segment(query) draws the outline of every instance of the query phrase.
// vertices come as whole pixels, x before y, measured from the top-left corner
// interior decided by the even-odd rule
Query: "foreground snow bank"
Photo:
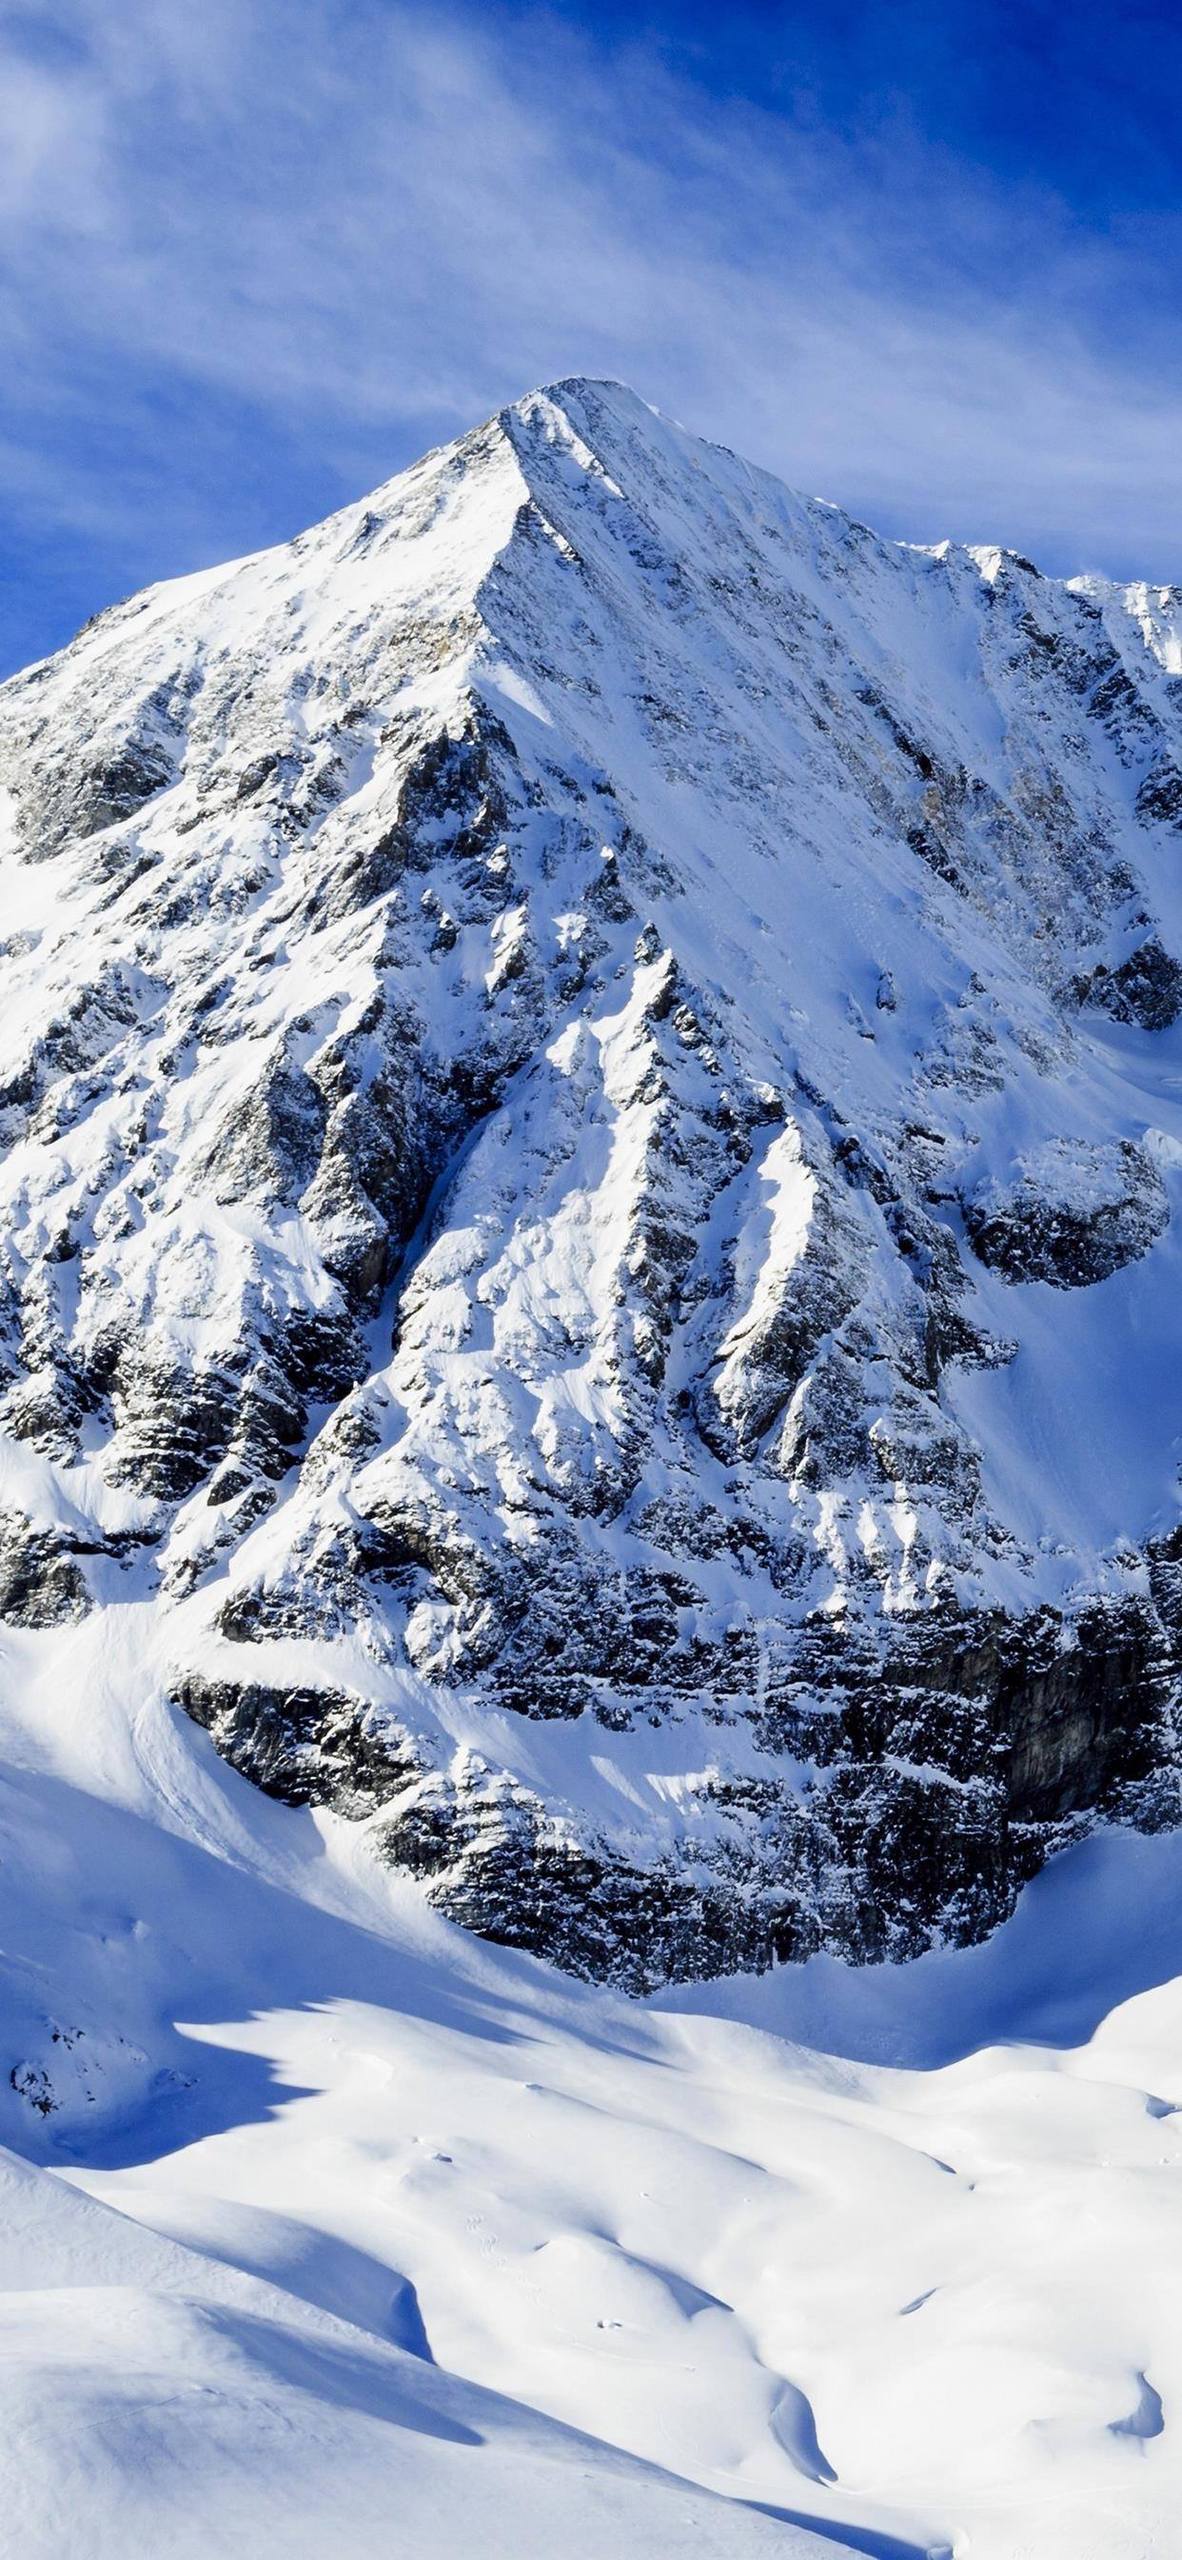
[[[877,2560],[1136,2560],[1169,2538],[1181,2491],[1173,2416],[1182,2399],[1178,2109],[1182,2104],[1182,1842],[1108,1833],[1057,1861],[990,1945],[854,1974],[830,1960],[633,2004],[466,1937],[369,1860],[347,1823],[270,1804],[228,1770],[182,1716],[125,1705],[131,1674],[86,1626],[8,1643],[0,1671],[0,2043],[0,2357],[4,2495],[37,2560],[166,2548],[191,2560],[272,2546],[301,2560],[574,2555],[877,2554]]]

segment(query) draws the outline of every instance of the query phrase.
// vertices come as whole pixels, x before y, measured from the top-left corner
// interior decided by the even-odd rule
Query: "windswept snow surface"
[[[1056,1860],[988,1946],[855,1973],[828,1960],[636,2004],[465,1936],[368,1859],[339,1818],[268,1805],[183,1718],[151,1702],[133,1631],[121,1659],[88,1629],[5,1644],[0,1836],[3,2079],[0,2083],[0,2479],[14,2547],[41,2560],[124,2560],[129,2548],[207,2560],[268,2549],[303,2560],[605,2559],[623,2548],[647,2560],[820,2560],[836,2551],[893,2560],[1141,2560],[1176,2548],[1182,2394],[1182,1843],[1109,1832]]]

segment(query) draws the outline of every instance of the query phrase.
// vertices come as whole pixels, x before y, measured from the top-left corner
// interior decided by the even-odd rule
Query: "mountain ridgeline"
[[[460,1922],[634,1989],[827,1949],[861,1960],[986,1933],[1051,1850],[1102,1816],[1153,1827],[1179,1819],[1182,1423],[1182,591],[1049,580],[1008,551],[896,545],[670,425],[619,386],[569,381],[531,396],[283,549],[154,589],[98,617],[69,648],[0,688],[4,1008],[0,1031],[0,1618],[10,1650],[73,1618],[134,1613],[144,1678],[258,1786],[346,1817]]]

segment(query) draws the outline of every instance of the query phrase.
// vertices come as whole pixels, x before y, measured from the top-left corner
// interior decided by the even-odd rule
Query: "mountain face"
[[[1051,1850],[1104,1813],[1151,1827],[1179,1818],[1182,1099],[1182,591],[1050,581],[1010,552],[897,546],[668,424],[619,387],[576,381],[533,395],[284,549],[155,589],[97,618],[68,649],[0,688],[5,995],[0,1035],[0,1617],[34,1659],[42,1630],[101,1611],[128,1694],[187,1710],[235,1767],[281,1798],[334,1807],[469,1926],[634,1988],[826,1949],[866,1958],[984,1934]]]

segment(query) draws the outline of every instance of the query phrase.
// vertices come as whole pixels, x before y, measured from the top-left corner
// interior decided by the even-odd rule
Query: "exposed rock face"
[[[1101,962],[1088,978],[1079,981],[1076,991],[1082,1001],[1102,1006],[1117,1020],[1134,1024],[1151,1031],[1170,1028],[1182,1012],[1182,967],[1154,935],[1139,944],[1123,961],[1111,967]]]
[[[91,1602],[84,1571],[66,1538],[52,1528],[38,1528],[23,1515],[9,1511],[0,1515],[0,1620],[19,1627],[41,1629],[79,1620],[88,1614]]]
[[[1089,1287],[1149,1250],[1168,1224],[1170,1212],[1166,1185],[1145,1150],[1128,1141],[1108,1146],[1055,1139],[1022,1159],[1011,1178],[989,1175],[965,1203],[966,1227],[978,1258],[1012,1282],[1044,1281],[1060,1288]]]
[[[177,1683],[174,1702],[210,1733],[220,1753],[253,1782],[284,1801],[295,1804],[328,1804],[352,1818],[365,1814],[405,1788],[408,1778],[420,1774],[414,1752],[386,1717],[346,1695],[314,1687],[271,1688],[255,1682],[221,1681],[192,1673]]]
[[[670,428],[617,388],[575,383],[532,397],[286,550],[132,600],[0,692],[8,996],[0,1038],[0,1616],[26,1631],[146,1603],[168,1693],[255,1784],[356,1820],[455,1917],[632,1987],[827,1946],[866,1957],[987,1930],[1049,1848],[1096,1815],[1174,1820],[1182,1585],[1175,1555],[1181,1124],[1169,1047],[1182,1004],[1182,725],[1176,597],[1053,583],[1007,553],[901,549]]]

